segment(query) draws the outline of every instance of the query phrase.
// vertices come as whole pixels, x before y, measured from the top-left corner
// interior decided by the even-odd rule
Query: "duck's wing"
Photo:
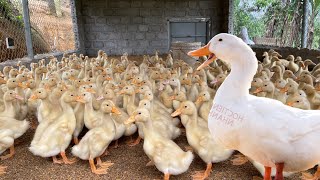
[[[299,140],[309,134],[313,133],[320,136],[320,110],[303,110],[287,106],[276,100],[265,98],[256,97],[252,97],[249,101],[248,118],[255,122],[250,122],[253,126],[257,126],[251,128],[257,128],[257,131],[264,129],[265,131],[269,131],[269,133],[279,137],[282,140],[291,142]]]

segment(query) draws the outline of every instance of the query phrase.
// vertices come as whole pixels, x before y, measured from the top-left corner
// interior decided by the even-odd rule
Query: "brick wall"
[[[79,39],[84,42],[79,44],[86,55],[95,55],[100,48],[109,54],[118,55],[124,52],[137,55],[154,53],[155,49],[160,50],[161,54],[168,51],[168,18],[201,17],[209,17],[212,23],[211,30],[211,34],[214,35],[220,32],[227,32],[228,28],[228,4],[223,0],[192,0],[188,1],[178,0],[81,0],[76,1],[78,25],[80,29]]]

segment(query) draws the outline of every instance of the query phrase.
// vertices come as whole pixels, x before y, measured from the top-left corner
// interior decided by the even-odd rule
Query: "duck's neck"
[[[65,100],[61,99],[60,102],[63,112],[63,114],[74,114],[74,112],[72,106],[64,101]]]
[[[224,100],[228,99],[232,101],[235,98],[243,97],[249,95],[249,90],[251,86],[251,83],[256,72],[258,65],[257,59],[256,58],[253,52],[249,52],[251,53],[247,53],[245,56],[242,56],[235,60],[231,63],[231,71],[217,91],[215,98],[223,98]]]

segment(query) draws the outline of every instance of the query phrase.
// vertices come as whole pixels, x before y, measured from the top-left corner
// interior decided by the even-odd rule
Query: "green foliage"
[[[7,19],[11,21],[17,22],[18,24],[23,25],[23,19],[22,15],[18,12],[10,1],[6,0],[0,0],[0,17],[6,18]]]
[[[241,30],[241,29],[243,26],[247,27],[249,34],[251,38],[255,37],[259,37],[263,36],[265,27],[265,23],[259,18],[256,17],[250,13],[247,12],[249,12],[251,7],[245,1],[240,7],[240,0],[236,0],[234,4],[238,4],[235,7],[234,25],[235,24],[234,29],[236,34],[240,34]]]

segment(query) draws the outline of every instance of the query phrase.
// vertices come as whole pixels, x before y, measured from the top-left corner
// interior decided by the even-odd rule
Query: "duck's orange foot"
[[[241,165],[242,165],[248,162],[248,158],[245,156],[241,154],[238,154],[234,156],[237,157],[231,160],[233,165],[238,165],[236,166]]]
[[[2,156],[0,156],[1,161],[2,160],[5,160],[9,158],[13,157],[13,156],[15,153],[14,145],[11,146],[9,152],[10,150],[9,154]]]
[[[164,180],[169,180],[170,178],[170,174],[165,174],[164,176]]]
[[[204,180],[209,177],[210,174],[212,170],[212,163],[208,163],[207,166],[206,170],[204,171],[195,171],[195,172],[192,176],[193,180]]]
[[[53,163],[56,164],[60,164],[64,163],[63,160],[57,160],[59,159],[55,156],[52,156]]]
[[[65,153],[66,152],[62,152],[60,153],[62,158],[62,159],[65,164],[72,164],[78,161],[78,159],[74,157],[75,158],[68,159]]]
[[[103,174],[107,174],[108,172],[106,171],[110,168],[109,167],[113,165],[115,163],[108,162],[104,163],[104,167],[101,166],[101,167],[97,169],[94,163],[94,160],[92,159],[89,160],[90,166],[92,173],[100,175]]]
[[[103,162],[102,161],[100,158],[100,157],[95,158],[97,159],[97,166],[104,168],[108,168],[114,164],[115,163],[111,163],[111,161]]]
[[[190,146],[184,146],[185,151],[189,151],[194,152],[193,148]]]
[[[7,173],[6,172],[7,166],[0,166],[0,175]]]
[[[142,138],[140,136],[135,140],[136,141],[128,145],[132,147],[138,145],[140,142]]]

